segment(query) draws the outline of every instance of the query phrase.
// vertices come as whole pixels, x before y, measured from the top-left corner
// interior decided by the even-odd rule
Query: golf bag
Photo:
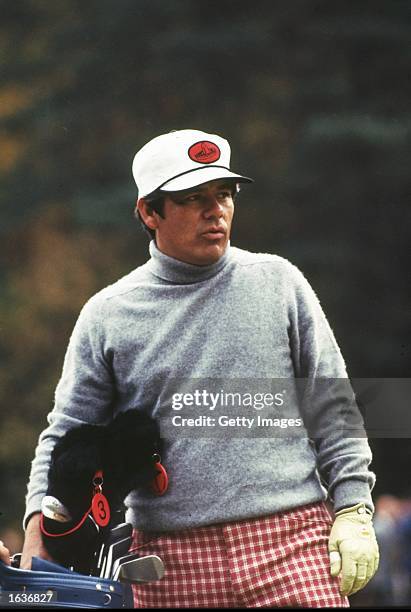
[[[131,585],[93,576],[86,576],[69,570],[59,565],[33,557],[32,570],[23,570],[0,562],[0,608],[7,607],[18,607],[83,608],[108,608],[112,609],[133,608],[133,597]]]

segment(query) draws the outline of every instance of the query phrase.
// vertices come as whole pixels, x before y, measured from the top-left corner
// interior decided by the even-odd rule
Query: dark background
[[[147,260],[147,240],[132,215],[137,192],[130,172],[133,155],[148,139],[172,129],[193,128],[221,134],[232,143],[232,168],[255,179],[255,184],[243,188],[237,206],[232,243],[246,249],[278,253],[299,266],[315,288],[335,332],[352,377],[408,377],[410,373],[409,231],[410,225],[411,113],[410,109],[411,15],[409,0],[253,0],[172,0],[58,0],[0,0],[0,210],[0,511],[0,529],[20,532],[27,478],[38,435],[45,426],[69,336],[81,306],[93,293]],[[375,494],[411,495],[409,439],[371,440],[378,479]]]

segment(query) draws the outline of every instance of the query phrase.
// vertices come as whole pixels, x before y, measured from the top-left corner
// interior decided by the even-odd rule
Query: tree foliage
[[[203,2],[150,0],[20,0],[16,2],[1,0],[0,163],[1,248],[0,255],[0,403],[0,488],[5,493],[0,507],[9,523],[22,514],[25,483],[37,436],[44,426],[62,364],[66,344],[79,309],[90,295],[147,259],[147,244],[132,215],[136,194],[131,175],[131,160],[136,150],[150,138],[172,129],[195,127],[227,136],[233,146],[233,168],[255,178],[255,185],[244,188],[237,207],[233,242],[243,248],[280,253],[301,267],[316,288],[341,345],[352,376],[384,377],[408,375],[410,359],[408,272],[411,113],[409,109],[410,13],[408,0],[345,0],[335,3],[324,0],[295,0],[288,2],[225,0]],[[374,442],[381,489],[401,490],[401,481],[393,482],[382,458],[387,446]],[[408,458],[405,441],[397,457],[404,463]]]

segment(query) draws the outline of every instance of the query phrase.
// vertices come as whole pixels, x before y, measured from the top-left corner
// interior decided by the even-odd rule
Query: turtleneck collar
[[[148,262],[148,266],[151,273],[164,280],[178,284],[187,284],[201,282],[211,278],[217,274],[228,263],[230,256],[230,244],[228,244],[224,253],[218,261],[212,264],[201,266],[180,261],[165,254],[159,250],[154,240],[151,240],[149,247],[151,258]]]

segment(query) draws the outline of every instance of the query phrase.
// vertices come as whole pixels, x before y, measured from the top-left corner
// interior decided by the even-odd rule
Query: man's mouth
[[[206,231],[202,233],[202,237],[203,236],[209,239],[220,239],[226,236],[226,230],[224,227],[220,226],[215,226],[217,227],[212,227],[210,228]]]

